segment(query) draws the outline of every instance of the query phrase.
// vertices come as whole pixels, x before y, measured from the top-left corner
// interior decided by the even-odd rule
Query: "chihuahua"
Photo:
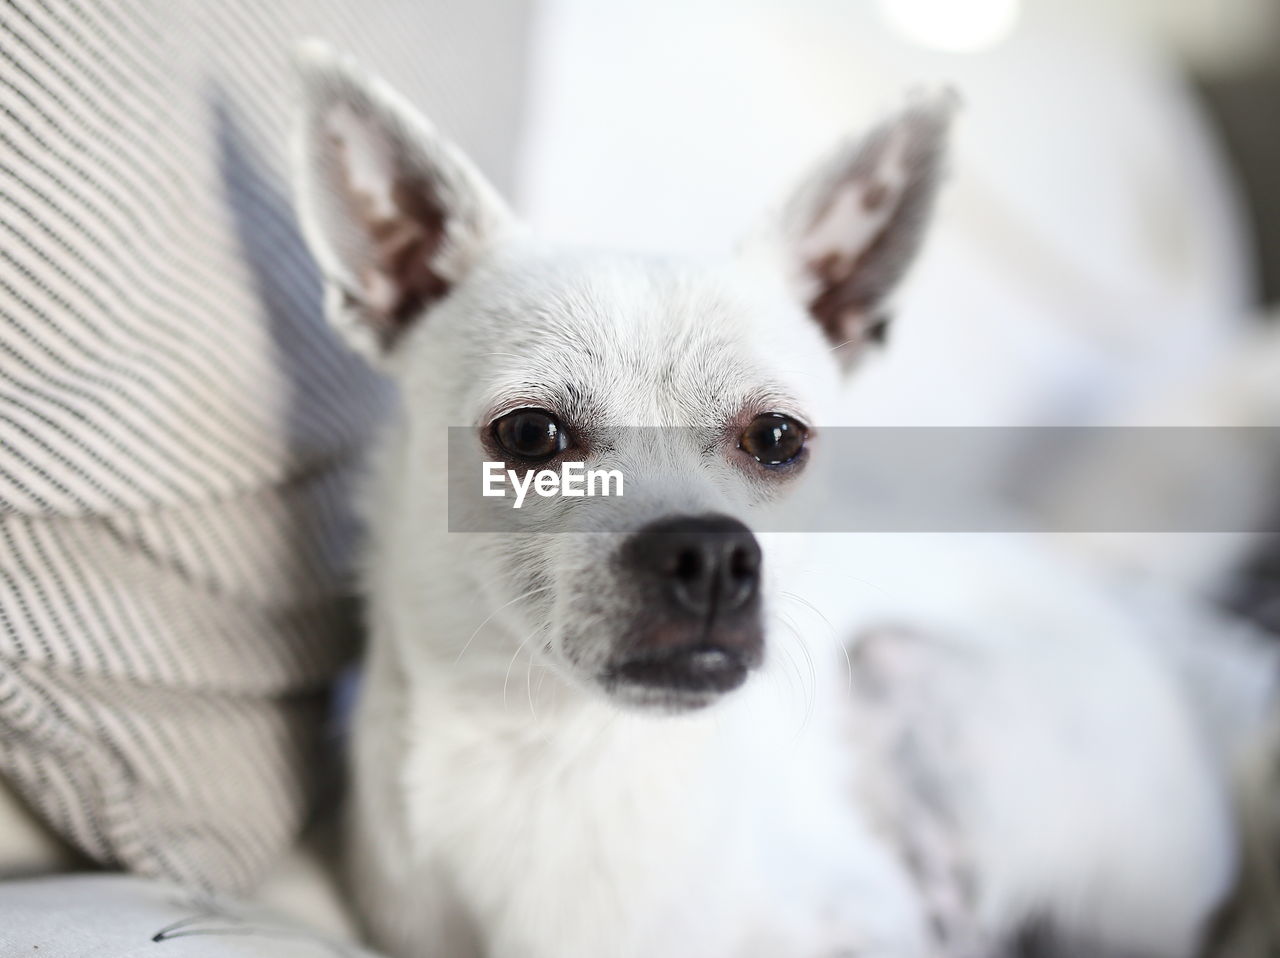
[[[780,535],[760,535],[752,519],[795,495],[838,414],[842,377],[886,333],[889,300],[918,250],[940,184],[953,97],[916,97],[895,117],[837,148],[731,256],[701,265],[549,247],[528,232],[468,160],[390,87],[313,40],[299,54],[304,94],[294,160],[299,220],[325,281],[327,314],[342,336],[394,382],[399,401],[376,446],[362,500],[369,536],[362,569],[371,636],[355,722],[349,872],[356,903],[372,941],[397,958],[978,958],[1017,953],[1032,926],[1049,925],[1090,944],[1078,952],[1187,957],[1235,870],[1229,803],[1171,676],[1103,612],[1088,620],[1089,603],[1058,597],[1072,612],[1042,627],[994,604],[910,625],[911,604],[899,602],[849,647],[820,629],[788,628],[778,614],[795,554]],[[856,545],[910,596],[974,563],[972,553],[932,567],[888,536]],[[531,489],[536,474],[617,474],[619,496],[569,501],[551,481],[513,510],[504,488]],[[1089,701],[1106,700],[1081,721],[1064,690],[1093,682],[1093,669],[1109,670]],[[978,622],[1011,640],[977,643],[963,655],[930,635],[969,636]],[[503,507],[502,527],[468,532],[458,515]],[[1121,781],[1088,766],[1087,738],[1099,737]],[[1021,628],[1051,636],[1052,658],[1018,651]],[[994,747],[1011,714],[1027,717],[1008,753]]]

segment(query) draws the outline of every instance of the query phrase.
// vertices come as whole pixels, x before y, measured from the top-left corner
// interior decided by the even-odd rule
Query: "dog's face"
[[[481,616],[493,612],[535,640],[536,653],[568,678],[626,704],[676,709],[702,706],[740,685],[764,657],[768,575],[751,519],[797,493],[812,458],[821,455],[820,426],[833,409],[842,369],[884,332],[886,301],[914,254],[935,192],[951,101],[919,102],[863,139],[840,148],[740,252],[719,264],[698,266],[546,249],[525,233],[472,166],[387,87],[314,45],[303,56],[306,104],[298,151],[299,205],[305,231],[326,278],[329,314],[353,345],[388,370],[400,388],[402,415],[383,463],[382,490],[398,490],[397,522],[429,524],[416,497],[455,495],[454,507],[475,520],[501,510],[502,534],[456,535],[431,541],[480,593]],[[599,499],[526,494],[520,510],[512,509],[513,486],[566,463],[622,475],[623,496]],[[507,498],[481,497],[483,463],[499,463]],[[462,476],[474,478],[473,495],[456,487]],[[474,635],[435,638],[461,646]]]

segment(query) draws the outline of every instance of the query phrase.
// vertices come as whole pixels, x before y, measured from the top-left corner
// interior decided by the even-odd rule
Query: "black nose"
[[[673,517],[647,525],[636,533],[630,543],[632,558],[639,570],[653,577],[674,611],[706,620],[727,617],[751,604],[759,592],[761,552],[754,535],[744,524],[728,516],[707,515]]]
[[[627,700],[673,707],[700,707],[742,684],[750,671],[762,663],[764,643],[760,594],[761,551],[749,528],[726,515],[676,516],[646,525],[630,537],[622,551],[624,573],[638,602],[631,628],[623,634],[602,676],[606,688]]]

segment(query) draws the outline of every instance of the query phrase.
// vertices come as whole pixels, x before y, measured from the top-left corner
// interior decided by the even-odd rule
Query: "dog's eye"
[[[568,434],[554,415],[544,410],[536,409],[521,409],[507,414],[493,423],[493,433],[500,446],[512,456],[518,459],[534,462],[549,459],[570,445]]]
[[[793,418],[781,414],[771,413],[758,416],[749,424],[740,437],[739,446],[763,465],[780,465],[793,461],[801,452],[807,438],[807,430],[805,426]]]

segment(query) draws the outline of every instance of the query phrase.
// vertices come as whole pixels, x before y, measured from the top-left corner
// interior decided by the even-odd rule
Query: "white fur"
[[[591,514],[530,500],[519,513],[524,535],[449,532],[444,454],[482,456],[478,445],[448,449],[444,426],[481,427],[503,409],[559,403],[570,390],[589,397],[596,425],[699,426],[762,400],[817,427],[834,419],[839,382],[833,347],[803,309],[815,281],[796,272],[827,249],[851,263],[892,220],[882,208],[860,222],[858,180],[839,180],[855,149],[845,148],[741,257],[702,267],[542,248],[519,230],[476,173],[392,93],[313,44],[306,55],[307,103],[298,152],[301,219],[329,283],[334,321],[396,381],[400,408],[380,440],[364,502],[370,535],[363,576],[369,602],[371,648],[355,734],[352,834],[353,887],[371,935],[397,958],[641,958],[915,958],[988,954],[1026,921],[1046,916],[1079,940],[1171,958],[1184,957],[1232,878],[1234,834],[1224,782],[1179,675],[1125,604],[1033,544],[955,537],[763,537],[770,628],[765,666],[745,687],[702,709],[673,715],[611,701],[592,676],[618,626],[620,582],[609,561],[620,535],[592,533]],[[362,308],[390,291],[361,279],[365,249],[331,193],[322,137],[335,109],[358,156],[362,192],[388,198],[397,168],[428,173],[449,214],[441,256],[452,287],[390,348],[361,328]],[[606,458],[628,475],[624,519],[636,525],[670,513],[718,511],[749,518],[785,489],[763,487],[703,448],[666,451],[656,462],[640,440],[619,432]],[[895,174],[885,185],[900,193],[924,182]],[[939,942],[930,921],[946,922],[953,937]],[[864,636],[847,658],[843,637]]]

